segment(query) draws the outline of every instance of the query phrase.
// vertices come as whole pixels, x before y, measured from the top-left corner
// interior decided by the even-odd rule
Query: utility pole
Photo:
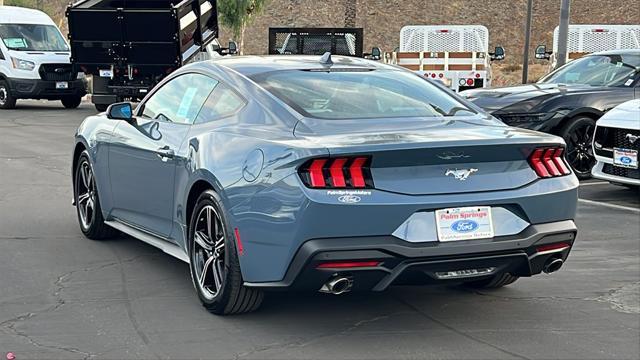
[[[525,30],[525,39],[523,57],[523,64],[522,83],[525,84],[528,82],[529,53],[531,32],[532,14],[533,0],[528,0],[527,9],[527,16]]]
[[[560,17],[559,27],[558,44],[558,52],[556,57],[557,61],[556,68],[561,66],[566,63],[567,55],[568,33],[570,10],[570,0],[561,0]]]

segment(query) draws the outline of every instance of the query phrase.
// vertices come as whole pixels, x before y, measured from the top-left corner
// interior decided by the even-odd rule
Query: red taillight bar
[[[299,173],[302,180],[307,187],[316,188],[373,188],[373,182],[369,168],[370,157],[341,157],[336,159],[325,158],[315,159],[311,160],[299,168]]]
[[[553,147],[551,148],[538,148],[533,151],[529,158],[529,164],[539,177],[544,178],[563,176],[571,173],[562,156],[565,148],[559,147]]]
[[[325,187],[326,184],[323,172],[323,167],[327,160],[325,159],[315,159],[311,164],[309,168],[309,172],[311,184],[312,187]]]
[[[379,261],[347,261],[345,262],[325,262],[320,264],[315,268],[320,269],[343,269],[356,268],[377,267],[383,263]]]
[[[536,251],[537,253],[550,252],[563,250],[571,246],[567,243],[555,243],[553,244],[547,244],[536,247]]]

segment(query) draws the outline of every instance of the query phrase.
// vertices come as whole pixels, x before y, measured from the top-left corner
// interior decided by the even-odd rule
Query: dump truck
[[[92,101],[98,111],[103,111],[112,103],[123,101],[139,101],[159,82],[168,74],[185,64],[196,59],[202,59],[202,55],[218,38],[218,26],[216,0],[184,0],[179,2],[175,0],[81,0],[69,6],[66,12],[69,28],[68,36],[71,50],[71,62],[79,71],[92,75]],[[219,45],[216,49],[224,51]]]
[[[385,62],[404,67],[430,79],[439,81],[457,92],[470,89],[489,87],[491,82],[491,61],[505,59],[505,49],[499,46],[494,48],[494,52],[489,52],[489,32],[485,26],[477,25],[414,25],[402,27],[400,34],[400,46],[394,52],[384,54]]]

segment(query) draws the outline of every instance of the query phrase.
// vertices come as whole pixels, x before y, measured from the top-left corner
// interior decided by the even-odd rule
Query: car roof
[[[39,10],[20,7],[8,6],[0,6],[0,24],[34,24],[55,25],[52,19],[45,13]]]
[[[250,76],[273,71],[292,70],[319,70],[326,69],[327,65],[320,62],[321,56],[309,55],[271,55],[267,56],[228,56],[210,60],[211,65],[217,65],[226,67],[236,71],[246,76]],[[393,69],[395,68],[378,62],[354,57],[332,55],[333,62],[332,69]]]
[[[640,55],[640,49],[616,49],[614,50],[609,50],[597,52],[588,55]]]

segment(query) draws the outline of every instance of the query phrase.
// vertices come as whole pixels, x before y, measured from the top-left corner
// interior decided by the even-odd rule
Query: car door
[[[159,237],[168,238],[172,231],[175,175],[176,167],[185,157],[178,152],[205,99],[217,83],[205,75],[197,73],[186,73],[172,79],[153,92],[148,99],[138,107],[134,120],[130,122],[122,121],[117,125],[109,151],[109,170],[113,203],[112,217]]]

